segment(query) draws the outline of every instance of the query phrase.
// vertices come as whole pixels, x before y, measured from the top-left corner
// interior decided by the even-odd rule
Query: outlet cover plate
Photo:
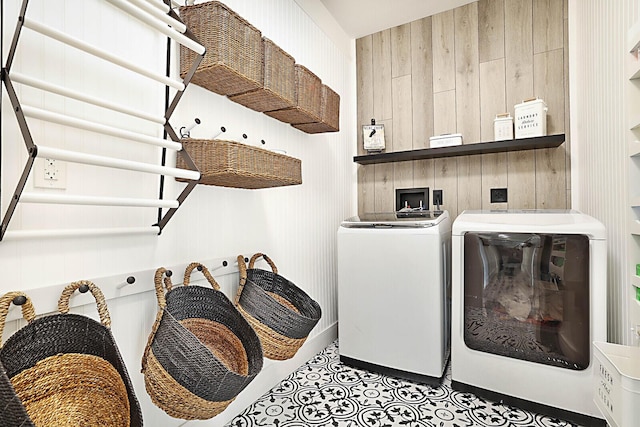
[[[493,203],[506,203],[508,198],[507,195],[507,188],[494,188],[490,189],[490,202]]]
[[[34,174],[34,186],[37,188],[66,189],[66,163],[61,161],[45,158],[37,158],[33,166]]]

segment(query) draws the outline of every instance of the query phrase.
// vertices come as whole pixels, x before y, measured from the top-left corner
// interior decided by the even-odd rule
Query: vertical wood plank
[[[564,47],[563,51],[564,59],[563,61],[564,65],[564,107],[565,141],[564,146],[566,155],[565,156],[565,164],[566,186],[567,190],[572,189],[571,180],[571,144],[570,107],[570,99],[569,70],[570,66],[569,61],[568,25],[567,8],[568,0],[565,0],[564,39]],[[567,196],[567,206],[572,207],[571,198]]]
[[[551,50],[560,49],[563,47],[563,34],[564,0],[533,0],[533,39],[534,53],[539,53]]]
[[[494,140],[494,121],[496,114],[507,112],[505,88],[506,83],[504,58],[480,64],[480,115],[481,119],[480,128],[482,141],[490,141]]]
[[[427,159],[423,160],[414,161],[414,183],[415,187],[425,187],[429,188],[430,192],[430,203],[433,207],[432,192],[433,188],[434,190],[435,164],[435,159]]]
[[[372,36],[367,36],[356,40],[356,68],[357,90],[357,116],[358,120],[357,127],[357,151],[359,155],[366,154],[363,145],[363,138],[361,126],[369,123],[374,114],[373,109],[373,74],[372,51]]]
[[[482,206],[482,156],[460,156],[457,163],[458,169],[458,214],[467,209],[480,209]]]
[[[505,2],[505,48],[506,70],[506,94],[507,106],[513,114],[513,106],[525,99],[530,98],[533,94],[533,47],[532,0],[510,0]],[[532,150],[507,153],[508,164],[507,179],[509,184],[508,189],[508,208],[525,209],[535,207],[535,156]]]
[[[372,35],[373,98],[373,110],[374,118],[378,121],[387,120],[392,118],[392,104],[391,59],[391,49],[390,30],[385,30]]]
[[[479,76],[478,29],[478,7],[476,2],[454,9],[455,35],[456,92],[456,107],[457,131],[463,135],[463,144],[480,142],[480,99]]]
[[[383,163],[381,164],[375,164],[375,212],[390,212],[395,210],[394,167],[394,163]]]
[[[566,181],[565,172],[565,158],[564,147],[561,146],[554,149],[544,149],[536,150],[536,208],[543,209],[565,209],[567,206],[566,191],[563,191]]]
[[[458,187],[457,178],[458,180],[457,162],[457,158],[443,158],[435,160],[435,164],[434,189],[439,189],[443,191],[443,203],[441,207],[442,210],[448,210],[453,222],[458,214],[458,196],[457,191]]]
[[[433,89],[434,93],[455,89],[455,62],[454,51],[455,41],[454,10],[446,11],[432,16],[432,40],[433,62]]]
[[[481,63],[498,59],[504,57],[504,4],[505,0],[480,0],[478,3],[478,17],[479,59]]]
[[[544,100],[548,108],[547,115],[547,134],[563,133],[565,129],[564,122],[565,109],[564,66],[563,49],[559,49],[534,55],[534,91],[538,97]]]
[[[391,41],[392,65],[392,78],[408,75],[412,73],[411,62],[411,24],[406,24],[399,26],[390,29]]]
[[[432,34],[431,17],[427,17],[411,23],[411,48],[412,70],[411,80],[412,88],[412,110],[413,114],[412,121],[413,149],[429,148],[429,137],[434,134],[433,88],[433,70],[432,45],[431,38]]]
[[[358,189],[358,215],[371,212],[375,212],[375,165],[358,165],[357,169]]]
[[[451,90],[449,91],[434,93],[434,108],[433,106],[434,114],[434,135],[438,135],[448,133],[456,133],[456,118],[455,114],[456,110],[455,106],[456,98],[455,90]]]
[[[394,167],[394,208],[395,206],[395,189],[414,188],[414,164],[410,161],[406,162],[401,162],[393,163]]]
[[[411,75],[394,78],[392,81],[393,108],[393,151],[400,151],[411,150],[413,142],[412,129],[412,119],[413,115],[412,110],[412,88]]]
[[[564,117],[565,113],[564,104],[565,93],[564,86],[564,77],[563,49],[554,50],[534,55],[534,89],[536,94],[546,101],[549,110],[547,114],[547,130],[548,134],[560,133],[564,131]],[[559,188],[566,188],[565,163],[565,149],[563,145],[555,149],[548,149],[536,150],[536,208],[566,208],[566,195],[564,191],[558,191]]]

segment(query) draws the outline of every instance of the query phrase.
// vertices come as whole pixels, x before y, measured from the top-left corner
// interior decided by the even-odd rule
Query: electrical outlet
[[[490,190],[490,202],[493,203],[506,203],[507,201],[507,188],[493,188],[491,189]]]
[[[45,158],[43,159],[36,159],[34,166],[34,186],[39,188],[66,189],[66,163],[53,159]]]
[[[443,204],[443,190],[433,190],[433,205],[437,207],[441,207]]]

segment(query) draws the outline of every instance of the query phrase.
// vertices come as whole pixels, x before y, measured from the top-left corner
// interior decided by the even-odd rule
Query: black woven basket
[[[208,419],[223,411],[248,384],[252,381],[262,368],[263,356],[259,338],[248,323],[224,294],[207,269],[202,264],[192,263],[186,268],[183,286],[174,288],[168,276],[164,278],[164,284],[168,291],[165,296],[162,280],[167,271],[163,268],[157,269],[155,277],[156,293],[159,305],[159,311],[143,357],[143,370],[146,388],[153,402],[171,416],[184,419]],[[189,286],[190,274],[198,266],[214,289],[198,286]]]
[[[127,371],[110,329],[110,317],[101,291],[92,282],[80,281],[68,285],[63,291],[58,304],[60,313],[36,319],[26,318],[29,323],[9,338],[0,350],[0,360],[4,366],[8,378],[12,379],[25,371],[35,368],[37,364],[55,356],[68,355],[81,355],[94,356],[107,362],[113,367],[124,384],[129,404],[129,426],[138,427],[143,425],[141,410]],[[69,299],[77,289],[91,291],[98,304],[101,323],[85,316],[69,313]],[[3,327],[6,316],[6,311],[0,318]],[[51,408],[52,413],[61,408]]]
[[[293,357],[306,340],[310,332],[318,322],[321,317],[321,309],[318,303],[293,283],[279,274],[276,266],[269,257],[258,252],[251,259],[247,270],[243,256],[238,256],[238,263],[240,270],[240,284],[236,298],[236,306],[256,331],[261,341],[265,357],[276,360],[285,360]],[[255,261],[261,256],[271,266],[272,272],[253,268]]]
[[[20,399],[17,395],[8,377],[5,369],[0,360],[0,424],[4,427],[34,427],[33,423],[30,419]],[[23,298],[22,311],[23,309],[23,317],[30,318],[35,315],[31,302],[25,294],[20,292],[12,292],[4,295],[0,300],[0,312],[5,314],[0,316],[4,319],[11,303],[17,298]],[[2,339],[2,328],[0,328],[0,344]]]

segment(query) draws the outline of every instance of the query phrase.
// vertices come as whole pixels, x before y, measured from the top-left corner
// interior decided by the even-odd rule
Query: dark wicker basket
[[[189,153],[201,174],[200,184],[239,188],[255,189],[302,184],[301,161],[290,156],[232,141],[192,139],[182,139],[183,148]],[[187,168],[182,156],[177,156],[176,167],[181,168]],[[178,177],[177,181],[186,181]]]
[[[296,78],[296,104],[292,107],[279,110],[264,112],[268,115],[286,123],[295,124],[318,122],[321,121],[321,101],[322,83],[319,77],[318,77],[302,65],[295,64]]]
[[[260,89],[228,97],[233,101],[259,112],[269,111],[292,107],[295,103],[295,59],[270,40],[263,37],[263,64],[264,76],[263,87]]]
[[[263,355],[259,339],[255,332],[225,295],[219,290],[219,286],[206,268],[199,263],[192,263],[186,268],[183,286],[173,288],[169,278],[165,277],[164,284],[168,290],[165,296],[162,277],[167,272],[163,267],[156,271],[155,284],[159,310],[143,356],[142,369],[145,379],[145,387],[153,402],[171,416],[183,419],[208,419],[222,412],[262,369]],[[214,289],[198,286],[188,286],[191,273],[195,267],[199,267]]]
[[[321,309],[318,303],[311,298],[302,290],[285,278],[277,273],[277,268],[269,257],[258,252],[251,259],[247,270],[243,255],[237,258],[240,271],[240,282],[235,303],[239,310],[253,327],[260,338],[265,357],[276,360],[285,360],[293,357],[306,340],[310,332],[318,322],[321,317]],[[272,268],[272,272],[253,268],[255,261],[262,256]]]
[[[92,282],[80,281],[68,285],[63,291],[58,304],[60,314],[48,316],[34,320],[32,316],[24,316],[29,323],[9,338],[0,351],[0,358],[15,389],[33,422],[39,426],[61,426],[94,425],[100,420],[114,426],[142,427],[142,415],[129,376],[110,329],[110,318],[102,293]],[[69,313],[69,300],[74,291],[85,285],[96,299],[101,322],[79,315]],[[5,311],[0,318],[0,325],[4,327]]]
[[[26,410],[20,398],[15,391],[3,365],[0,360],[0,419],[3,427],[35,427],[28,415]],[[0,318],[5,319],[10,305],[16,297],[22,297],[25,301],[22,306],[23,318],[32,320],[35,316],[33,306],[29,298],[23,292],[11,292],[4,295],[0,300]],[[0,330],[0,345],[2,342],[2,334],[4,323],[2,320]]]
[[[340,113],[340,96],[326,85],[322,85],[321,119],[318,123],[294,124],[293,126],[302,131],[310,134],[330,132],[335,132],[339,131]]]
[[[206,49],[206,54],[190,82],[222,95],[232,95],[246,92],[260,88],[263,84],[262,51],[261,32],[225,5],[216,0],[191,6],[186,6],[179,9],[181,18],[196,38]],[[180,75],[184,78],[197,57],[196,53],[187,48],[181,46],[180,53]]]

